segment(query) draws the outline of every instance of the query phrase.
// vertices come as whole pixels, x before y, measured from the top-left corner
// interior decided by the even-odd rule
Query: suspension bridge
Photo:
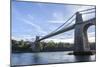
[[[77,53],[80,52],[89,52],[90,50],[89,41],[88,43],[87,29],[92,25],[96,25],[96,16],[94,16],[94,17],[84,21],[82,17],[84,15],[93,14],[94,13],[95,15],[96,11],[96,8],[89,8],[91,9],[87,9],[75,12],[68,20],[56,29],[47,35],[46,35],[41,38],[38,37],[40,36],[36,36],[36,39],[34,43],[34,48],[32,44],[32,48],[36,51],[39,51],[39,42],[43,40],[57,35],[62,33],[67,32],[73,29],[74,29],[74,50],[73,51]],[[75,21],[75,23],[71,23],[74,21]]]

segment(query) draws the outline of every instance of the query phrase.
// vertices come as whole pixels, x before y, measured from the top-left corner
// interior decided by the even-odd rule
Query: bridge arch
[[[91,42],[95,42],[95,30],[96,26],[94,25],[92,25],[88,27],[87,32],[88,42],[90,43]],[[90,39],[90,37],[91,37],[91,38]]]
[[[85,35],[87,35],[88,38],[88,31],[90,27],[94,26],[96,25],[92,23],[88,23],[83,26],[83,31]]]
[[[83,46],[85,51],[89,51],[90,50],[89,39],[88,32],[87,32],[90,27],[94,25],[93,23],[87,23],[83,25],[83,42],[84,40],[83,44],[85,44]]]

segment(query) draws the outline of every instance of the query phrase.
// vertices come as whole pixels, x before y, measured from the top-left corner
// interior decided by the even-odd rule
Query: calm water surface
[[[34,64],[32,65],[37,64],[43,64],[56,63],[62,63],[65,62],[63,63],[67,62],[65,63],[70,62],[77,62],[90,61],[95,61],[95,55],[87,56],[80,56],[68,55],[69,52],[67,51],[63,52],[48,52],[34,53],[13,53],[11,57],[11,63],[12,67],[14,65],[30,65]]]

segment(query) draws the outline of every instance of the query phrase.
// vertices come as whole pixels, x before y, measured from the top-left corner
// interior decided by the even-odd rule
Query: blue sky
[[[72,5],[58,4],[42,3],[27,2],[23,2],[15,1],[16,0],[12,1],[12,38],[17,39],[17,40],[20,39],[30,39],[28,40],[34,39],[36,35],[38,36],[42,36],[46,35],[54,30],[62,24],[72,15],[77,11],[90,8],[94,8],[94,6],[88,6],[76,5]],[[57,40],[62,41],[60,40],[66,41],[66,39],[69,43],[69,41],[72,42],[74,38],[73,39],[74,35],[74,30],[70,31],[69,31],[59,35],[49,38],[48,40],[52,40],[59,41]],[[95,26],[92,26],[88,29],[89,37],[93,39],[95,36]],[[87,17],[85,16],[83,16],[83,19],[88,19],[86,18],[89,17],[90,18],[96,16],[94,14],[87,16]]]

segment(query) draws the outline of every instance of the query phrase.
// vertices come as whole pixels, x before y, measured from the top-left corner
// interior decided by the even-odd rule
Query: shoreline
[[[73,51],[70,51],[70,52],[68,51],[69,52],[67,55],[81,55],[81,56],[84,56],[84,55],[95,55],[96,54],[96,50],[91,50],[91,51],[83,52],[83,51],[80,51],[80,52],[73,52]],[[65,52],[65,51],[40,51],[40,52],[11,52],[12,54],[18,54],[18,53],[43,53],[43,52]],[[66,51],[67,52],[67,51]]]

